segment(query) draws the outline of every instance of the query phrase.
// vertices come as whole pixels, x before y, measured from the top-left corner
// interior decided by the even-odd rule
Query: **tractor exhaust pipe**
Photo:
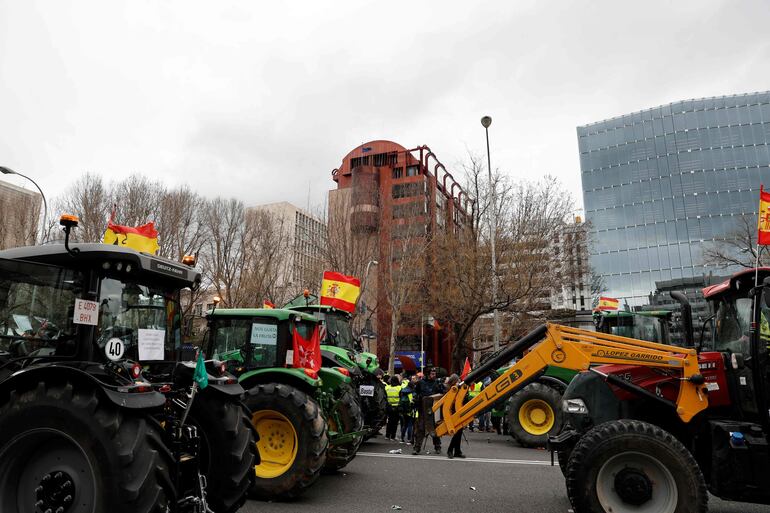
[[[681,291],[673,291],[669,293],[673,299],[680,303],[685,342],[685,347],[694,347],[693,323],[692,318],[692,308],[686,296]]]

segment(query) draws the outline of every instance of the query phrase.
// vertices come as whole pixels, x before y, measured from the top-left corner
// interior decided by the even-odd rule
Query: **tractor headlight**
[[[568,413],[577,414],[588,414],[588,409],[582,399],[567,399],[563,401],[562,407],[564,411]]]

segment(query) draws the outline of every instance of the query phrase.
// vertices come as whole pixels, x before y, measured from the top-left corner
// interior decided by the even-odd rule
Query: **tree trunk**
[[[388,374],[392,377],[394,374],[394,366],[395,354],[396,340],[398,325],[398,315],[396,309],[392,309],[391,314],[391,329],[389,347],[389,353]]]

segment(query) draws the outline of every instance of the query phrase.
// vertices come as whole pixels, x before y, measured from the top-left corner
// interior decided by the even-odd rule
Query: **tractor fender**
[[[210,380],[207,388],[216,391],[221,394],[227,396],[235,397],[239,397],[243,395],[245,391],[244,387],[239,383],[233,383],[229,384],[223,383],[218,383]]]
[[[334,369],[322,367],[318,373],[322,383],[321,388],[326,391],[333,391],[338,389],[344,383],[350,384],[352,382],[351,378]]]
[[[117,386],[101,381],[95,376],[78,368],[67,366],[44,365],[29,368],[18,371],[0,383],[0,403],[5,402],[11,390],[16,389],[20,385],[25,388],[42,381],[64,380],[92,387],[105,398],[120,408],[131,409],[146,409],[162,407],[167,402],[163,395],[155,391],[136,393],[130,393],[118,391]]]
[[[243,374],[239,378],[239,383],[244,389],[249,390],[260,384],[275,383],[283,383],[294,387],[315,398],[317,391],[322,385],[321,379],[309,376],[301,369],[272,367],[249,371]]]
[[[538,382],[555,389],[560,393],[563,394],[566,389],[568,384],[561,380],[553,376],[543,375],[536,381]]]

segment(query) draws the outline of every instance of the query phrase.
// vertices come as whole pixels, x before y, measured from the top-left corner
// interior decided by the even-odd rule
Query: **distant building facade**
[[[760,183],[770,184],[770,92],[756,93],[681,101],[583,126],[577,127],[584,205],[591,232],[591,265],[604,284],[606,294],[621,298],[632,306],[644,305],[657,283],[707,276],[710,272],[728,274],[725,270],[706,266],[702,252],[708,244],[717,244],[736,228],[740,216],[756,216]]]
[[[391,266],[409,266],[410,244],[433,233],[464,229],[470,221],[470,198],[427,145],[409,149],[392,141],[374,140],[355,148],[344,157],[340,166],[331,172],[338,189],[329,191],[329,223],[362,240],[373,239],[374,243],[368,257],[381,263],[370,271],[377,279],[370,279],[363,299],[363,303],[376,304],[376,316],[373,328],[376,334],[378,356],[384,365],[387,361],[391,319],[384,286]],[[397,350],[419,350],[422,342],[428,363],[450,368],[453,343],[450,327],[441,319],[429,323],[430,312],[410,312],[410,317],[406,315],[397,335]]]
[[[284,275],[279,280],[284,284],[291,283],[298,294],[306,287],[315,290],[320,284],[323,265],[323,257],[322,242],[325,236],[325,223],[309,212],[287,202],[277,202],[252,207],[248,210],[262,211],[270,214],[278,223],[287,239],[291,260],[285,268]]]
[[[554,242],[554,253],[558,255],[557,261],[562,265],[561,274],[564,278],[562,283],[554,284],[550,301],[552,309],[562,309],[580,311],[587,311],[593,308],[592,274],[590,264],[589,246],[588,244],[589,236],[587,224],[579,216],[574,218],[574,222],[566,224],[557,238]]]
[[[0,181],[0,217],[2,221],[0,225],[0,249],[31,245],[35,244],[38,233],[39,219],[42,203],[42,198],[39,192],[25,189],[4,181]]]

